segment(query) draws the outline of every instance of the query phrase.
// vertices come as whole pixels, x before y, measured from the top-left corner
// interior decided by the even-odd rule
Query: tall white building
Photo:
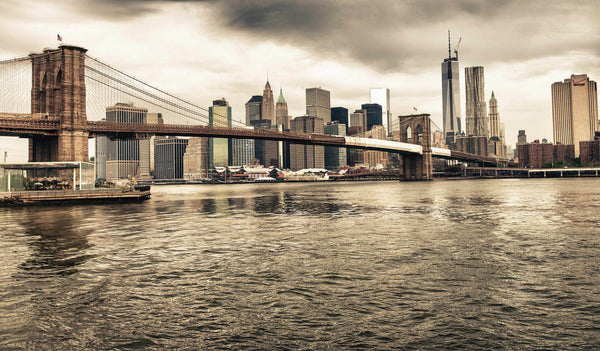
[[[441,65],[442,81],[442,104],[444,137],[448,145],[454,141],[456,136],[462,132],[461,119],[460,81],[459,70],[458,52],[454,51],[456,56],[452,57],[450,46],[450,32],[449,34],[449,48],[448,56]]]
[[[230,162],[232,166],[248,166],[252,164],[252,161],[255,156],[255,141],[252,139],[231,139],[231,162]]]
[[[382,122],[389,136],[392,131],[392,116],[390,110],[390,90],[387,88],[370,88],[370,104],[376,103],[382,106]]]
[[[97,176],[104,175],[106,179],[122,179],[135,176],[150,176],[150,142],[149,138],[136,139],[130,140],[111,140],[107,138],[100,138],[96,145],[96,152],[98,160],[97,167]],[[148,123],[148,109],[134,106],[132,103],[116,103],[115,105],[106,107],[106,121],[110,122],[125,123],[135,123],[144,124]]]
[[[597,86],[596,82],[589,79],[585,73],[580,75],[571,75],[571,79],[565,79],[564,82],[556,82],[552,84],[553,131],[554,139],[554,143],[573,144],[575,148],[575,156],[579,157],[580,153],[579,144],[580,141],[594,140],[594,134],[598,129],[598,109]]]
[[[324,89],[320,88],[310,88],[306,89],[306,112],[308,116],[315,117],[323,119],[324,123],[331,122],[331,115],[330,92]]]

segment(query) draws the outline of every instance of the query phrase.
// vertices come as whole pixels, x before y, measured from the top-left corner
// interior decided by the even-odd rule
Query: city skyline
[[[391,92],[391,111],[394,116],[413,113],[415,106],[419,113],[430,113],[434,122],[442,128],[442,91],[440,85],[439,62],[447,56],[447,30],[451,29],[453,38],[463,37],[460,49],[460,67],[485,66],[485,101],[489,100],[492,89],[501,103],[499,112],[506,127],[506,143],[514,146],[518,129],[526,130],[530,140],[545,138],[552,141],[552,117],[551,84],[573,74],[585,74],[597,81],[600,74],[600,47],[595,22],[599,11],[592,1],[580,1],[564,5],[559,2],[509,2],[463,1],[450,4],[436,1],[406,2],[381,1],[375,4],[360,1],[347,6],[335,1],[313,1],[293,2],[270,1],[249,3],[238,1],[223,2],[185,1],[65,1],[58,4],[44,0],[36,0],[26,6],[8,2],[0,5],[6,16],[0,23],[4,29],[1,57],[6,59],[57,45],[56,34],[61,34],[63,42],[88,47],[89,54],[180,97],[207,108],[214,100],[224,96],[231,103],[234,120],[243,121],[245,116],[244,103],[263,87],[268,75],[274,90],[282,86],[292,117],[305,114],[305,89],[320,86],[331,92],[331,106],[342,106],[353,112],[369,100],[369,88],[388,87]],[[13,162],[19,153],[26,159],[26,140],[1,138],[0,151],[8,151],[8,161]],[[342,20],[359,11],[372,14],[348,23]],[[461,110],[465,108],[464,77],[461,77]],[[400,28],[395,24],[404,19],[405,26]],[[485,19],[487,28],[478,27]],[[535,12],[535,24],[530,20]]]

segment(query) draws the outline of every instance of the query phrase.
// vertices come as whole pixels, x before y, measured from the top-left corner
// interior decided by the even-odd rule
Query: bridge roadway
[[[317,134],[307,134],[263,129],[225,128],[197,125],[147,124],[120,123],[101,121],[88,121],[86,126],[82,126],[82,129],[88,131],[90,137],[105,136],[113,138],[127,139],[138,138],[150,135],[167,136],[200,137],[211,137],[287,141],[292,143],[342,147],[398,153],[406,155],[423,154],[423,149],[421,145],[405,143],[394,141],[355,137]],[[21,114],[11,114],[1,113],[0,118],[0,136],[16,136],[25,138],[39,136],[57,136],[61,127],[60,118],[41,115]],[[459,152],[441,148],[432,148],[432,156],[440,158],[470,162],[476,162],[482,165],[495,167],[500,165],[515,167],[515,162],[500,161],[494,158]]]

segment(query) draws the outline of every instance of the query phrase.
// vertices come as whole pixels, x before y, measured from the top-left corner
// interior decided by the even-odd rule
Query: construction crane
[[[462,38],[463,37],[460,37],[458,42],[453,51],[454,51],[456,59],[457,61],[458,59],[458,49],[460,45]]]

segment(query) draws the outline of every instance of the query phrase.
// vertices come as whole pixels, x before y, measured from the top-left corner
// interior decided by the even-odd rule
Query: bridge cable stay
[[[438,126],[431,118],[430,121],[437,130],[442,131],[444,130]]]
[[[22,57],[13,59],[0,61],[0,112],[5,113],[18,113],[27,114],[31,113],[31,100],[32,72],[31,59],[28,57]]]
[[[117,92],[127,96],[134,99],[142,101],[149,104],[153,106],[159,107],[161,111],[166,110],[185,117],[201,122],[206,123],[207,119],[206,116],[200,116],[205,118],[199,118],[195,116],[186,114],[177,110],[173,109],[179,107],[169,102],[154,96],[150,94],[150,97],[143,97],[139,95],[133,94],[132,92],[112,85],[108,82],[97,79],[90,75],[86,75],[86,78],[92,81],[105,86]],[[129,86],[132,90],[140,92],[143,95],[149,95],[142,91],[138,88],[132,87],[125,83],[122,85]],[[173,107],[173,108],[166,107],[158,103],[161,101]],[[125,100],[121,98],[112,98],[111,100],[118,101],[116,100],[125,101]],[[150,100],[153,97],[155,101]],[[193,114],[193,111],[188,111]]]
[[[205,113],[196,111],[192,111],[192,116],[184,114],[179,107],[168,99],[159,96],[149,89],[144,89],[144,86],[137,81],[119,73],[106,65],[93,67],[92,65],[86,63],[86,80],[88,103],[92,105],[88,109],[88,114],[91,119],[97,120],[102,118],[107,107],[116,105],[118,103],[133,103],[137,107],[154,107],[160,107],[158,110],[149,112],[161,112],[167,123],[176,124],[188,124],[192,118],[201,123],[207,123],[208,119]]]
[[[107,86],[129,97],[159,108],[161,112],[165,110],[200,122],[206,122],[206,119],[201,119],[193,116],[187,115],[173,109],[164,106],[139,96],[113,86],[89,76],[85,77],[99,84]]]
[[[91,59],[99,64],[112,70],[126,77],[142,84],[163,94],[181,102],[197,108],[206,112],[209,112],[208,109],[195,105],[194,104],[181,99],[166,92],[160,89],[153,87],[147,83],[136,78],[126,73],[100,61],[97,59],[87,55],[87,58]]]
[[[97,59],[87,55],[86,66],[86,76],[88,88],[93,97],[89,99],[93,106],[87,110],[94,110],[92,119],[100,120],[106,108],[120,102],[133,102],[138,103],[138,107],[151,107],[158,108],[153,111],[162,113],[166,123],[173,124],[209,124],[208,109],[199,106],[179,98],[162,90],[152,86]],[[245,124],[236,121],[231,121],[241,126]],[[227,117],[214,114],[225,119]]]

